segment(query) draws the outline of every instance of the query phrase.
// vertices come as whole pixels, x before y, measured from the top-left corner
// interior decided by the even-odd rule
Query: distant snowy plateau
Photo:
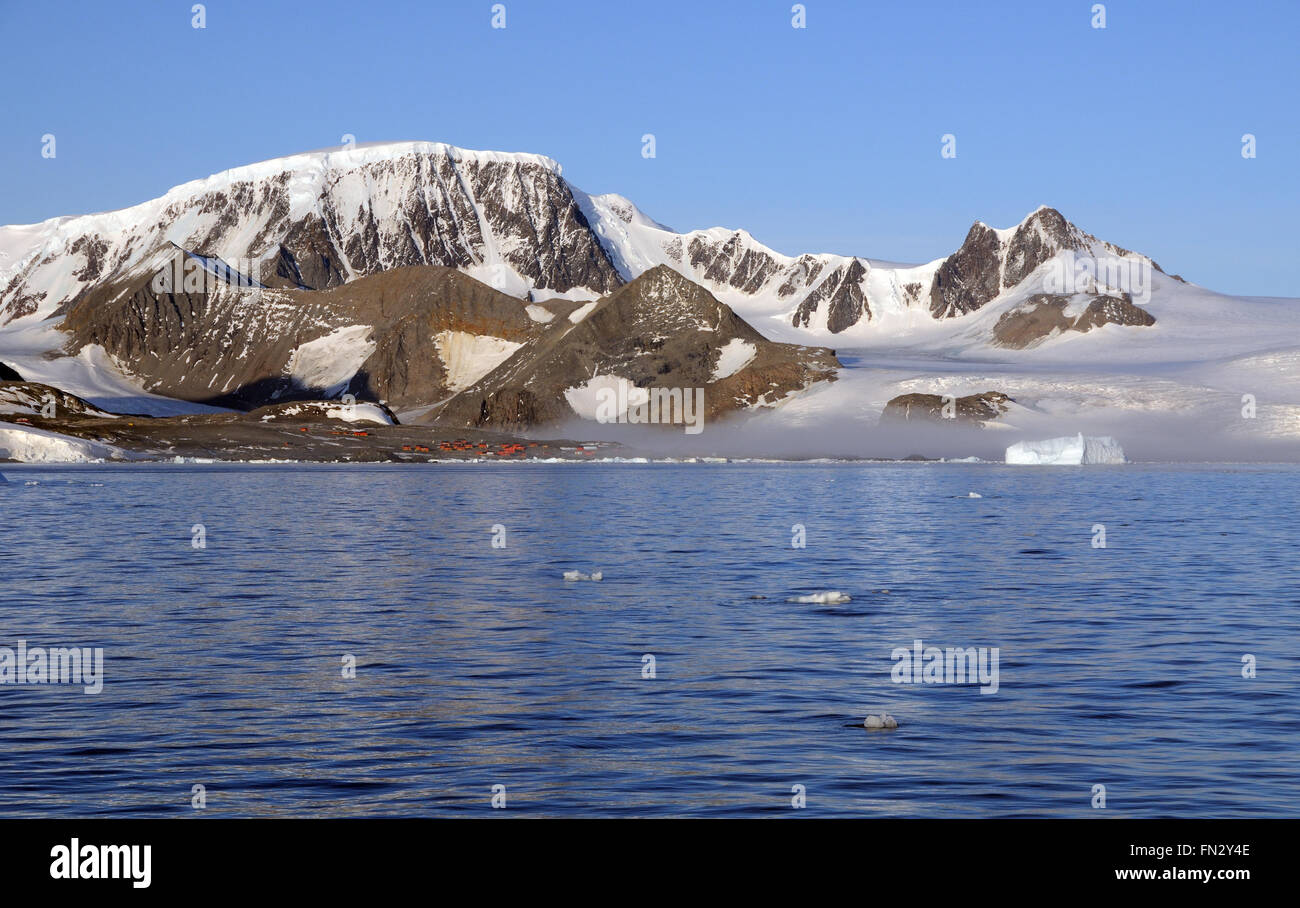
[[[117,211],[0,228],[0,364],[27,381],[51,386],[111,412],[165,415],[351,395],[386,403],[402,422],[526,431],[578,427],[593,439],[631,428],[591,423],[594,390],[608,386],[705,388],[708,428],[696,438],[654,427],[682,444],[733,456],[903,456],[922,443],[923,453],[996,459],[1015,442],[1082,435],[1117,438],[1129,460],[1300,460],[1300,300],[1228,296],[1188,283],[1143,255],[1095,238],[1045,206],[1005,230],[975,223],[952,254],[915,266],[832,254],[782,255],[740,230],[716,228],[679,233],[653,220],[621,195],[589,195],[566,181],[557,162],[539,155],[470,151],[436,143],[391,143],[301,154],[242,167],[176,187],[158,199]],[[990,391],[1007,395],[989,414],[944,423],[945,403]],[[881,419],[888,403],[909,394],[902,423]],[[901,435],[908,421],[925,422],[929,441]],[[931,396],[940,416],[923,418]]]

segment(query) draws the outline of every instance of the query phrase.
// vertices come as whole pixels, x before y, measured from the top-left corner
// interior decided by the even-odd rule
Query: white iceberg
[[[1006,464],[1053,465],[1116,464],[1126,463],[1124,451],[1114,438],[1107,436],[1086,437],[1081,433],[1076,436],[1015,443],[1006,449],[1005,460]]]
[[[841,604],[851,601],[851,596],[839,591],[825,591],[806,595],[794,597],[787,601],[796,603],[813,604]]]

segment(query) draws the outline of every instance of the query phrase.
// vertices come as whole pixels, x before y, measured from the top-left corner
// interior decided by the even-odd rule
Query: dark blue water
[[[106,683],[97,697],[68,686],[0,686],[0,815],[190,816],[192,785],[207,786],[206,816],[491,815],[492,785],[506,785],[508,812],[539,815],[789,815],[792,785],[806,786],[808,815],[1300,816],[1300,581],[1296,467],[1011,468],[991,465],[584,465],[576,466],[9,468],[0,491],[0,646],[103,646]],[[893,684],[891,650],[919,638],[928,645],[999,647],[1000,690],[986,696],[974,686]],[[853,601],[832,607],[788,602],[793,595],[842,589]],[[883,708],[900,722],[892,733],[846,727]],[[602,583],[562,581],[563,570],[604,571]],[[791,548],[792,524],[807,525],[807,548]],[[1242,678],[1242,654],[1257,657],[1258,677]],[[205,524],[207,548],[192,548],[193,524]],[[506,526],[506,549],[491,547],[493,524]],[[642,655],[654,654],[657,678],[642,678]],[[343,655],[356,656],[357,678],[342,678]],[[1106,525],[1107,548],[1092,547],[1095,523]],[[1106,809],[1091,807],[1096,784],[1106,785]]]

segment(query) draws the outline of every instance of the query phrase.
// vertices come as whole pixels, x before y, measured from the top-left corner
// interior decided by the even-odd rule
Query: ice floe
[[[1069,436],[1037,441],[1027,441],[1014,444],[1006,449],[1005,462],[1009,464],[1044,465],[1121,464],[1127,462],[1122,447],[1114,438],[1107,436],[1085,436],[1080,432],[1077,436]]]
[[[852,601],[849,595],[839,591],[824,591],[816,593],[800,596],[793,597],[788,601],[798,603],[821,604],[838,604]]]

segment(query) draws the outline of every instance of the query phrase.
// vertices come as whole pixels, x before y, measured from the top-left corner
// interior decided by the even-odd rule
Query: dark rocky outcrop
[[[1037,294],[1002,315],[993,328],[994,342],[999,346],[1022,349],[1036,344],[1056,333],[1075,332],[1084,333],[1106,324],[1149,327],[1157,322],[1150,313],[1133,303],[1130,294],[1118,295],[1094,295],[1081,314],[1072,317],[1066,310],[1074,297],[1051,294]]]
[[[23,381],[22,376],[14,369],[0,361],[0,381]]]
[[[882,423],[929,422],[980,426],[1005,414],[1012,399],[1002,392],[986,391],[982,393],[955,398],[935,394],[915,393],[901,395],[892,399],[886,404],[881,417]]]
[[[979,222],[973,225],[961,247],[941,263],[931,283],[929,301],[930,313],[937,318],[955,317],[977,310],[1006,290],[1015,287],[1035,270],[1065,250],[1091,257],[1096,249],[1105,249],[1105,254],[1120,257],[1133,255],[1128,250],[1100,241],[1071,224],[1055,209],[1041,206],[1006,236]],[[1152,262],[1152,267],[1159,272],[1159,266]]]
[[[0,381],[0,405],[7,414],[18,414],[52,420],[105,417],[113,415],[81,398],[53,386],[42,383],[19,381]]]
[[[961,315],[979,308],[1000,293],[1000,245],[996,233],[984,224],[976,223],[970,230],[960,249],[944,261],[936,271],[930,290],[930,312],[936,319]]]
[[[840,333],[865,318],[871,318],[870,308],[861,284],[866,276],[866,269],[860,260],[852,259],[846,267],[838,268],[807,296],[797,308],[791,323],[796,327],[808,325],[813,315],[824,302],[827,306],[827,329],[832,333]]]

